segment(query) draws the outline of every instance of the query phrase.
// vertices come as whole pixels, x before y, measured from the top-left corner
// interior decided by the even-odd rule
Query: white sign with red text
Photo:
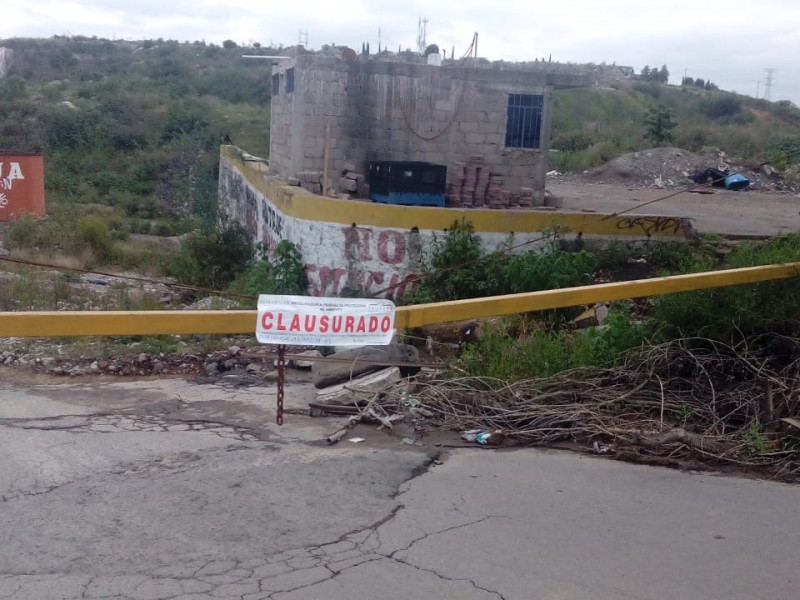
[[[295,345],[329,345],[342,346],[387,345],[391,343],[394,332],[395,306],[393,302],[384,299],[332,298],[282,295],[259,295],[256,330],[257,340],[261,343]]]

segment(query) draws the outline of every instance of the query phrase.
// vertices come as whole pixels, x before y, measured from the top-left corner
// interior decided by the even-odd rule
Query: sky
[[[419,18],[427,18],[427,41],[459,56],[465,52],[475,32],[479,33],[478,55],[493,60],[523,61],[546,57],[561,62],[603,62],[635,67],[668,65],[671,83],[680,83],[682,76],[709,79],[723,89],[765,98],[768,69],[774,69],[770,98],[800,103],[800,3],[795,0],[731,0],[715,4],[694,0],[673,0],[657,3],[638,0],[556,0],[548,3],[519,0],[442,0],[435,1],[398,0],[291,0],[286,2],[247,0],[83,0],[79,1],[41,0],[34,2],[6,2],[0,13],[0,38],[19,37],[46,38],[55,35],[81,35],[112,39],[138,40],[159,38],[220,44],[226,39],[242,44],[297,45],[301,32],[307,32],[308,48],[317,50],[324,44],[346,45],[359,50],[364,41],[377,50],[379,31],[382,45],[392,50],[416,48]]]

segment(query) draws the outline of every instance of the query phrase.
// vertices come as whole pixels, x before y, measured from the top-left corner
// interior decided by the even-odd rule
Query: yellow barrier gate
[[[602,302],[791,278],[800,274],[800,263],[780,264],[594,285],[474,299],[401,307],[397,309],[395,324],[399,329],[492,316],[498,316]],[[256,310],[233,311],[134,311],[10,312],[0,313],[0,337],[47,337],[182,334],[255,334]]]

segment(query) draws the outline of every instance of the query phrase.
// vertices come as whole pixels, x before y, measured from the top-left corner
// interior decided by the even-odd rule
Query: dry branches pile
[[[568,371],[547,379],[521,381],[509,384],[482,378],[454,379],[421,383],[415,396],[441,426],[458,430],[480,428],[505,431],[511,439],[526,445],[577,443],[595,451],[642,461],[689,466],[729,464],[759,470],[784,480],[800,479],[800,382],[800,339],[775,336],[731,346],[709,340],[685,339],[651,347],[629,356],[624,365],[612,369]]]

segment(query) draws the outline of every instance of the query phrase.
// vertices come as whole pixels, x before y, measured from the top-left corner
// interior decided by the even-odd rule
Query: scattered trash
[[[348,441],[354,443],[361,443],[365,441],[365,438],[357,437],[352,437],[354,438],[349,438]]]
[[[607,454],[611,451],[611,447],[605,444],[601,445],[596,440],[593,444],[593,449],[596,454]]]
[[[739,173],[733,173],[725,178],[724,182],[727,189],[734,191],[740,191],[746,189],[750,186],[750,180],[743,175]]]
[[[461,437],[466,441],[471,442],[475,442],[482,445],[500,446],[505,440],[506,435],[500,430],[496,430],[492,432],[479,429],[473,429],[462,432]]]
[[[556,170],[552,170],[548,172],[545,174],[549,177],[555,177],[560,175],[562,174],[558,171]]]
[[[405,437],[400,441],[405,445],[415,446],[419,446],[421,445],[418,440],[409,437]]]

